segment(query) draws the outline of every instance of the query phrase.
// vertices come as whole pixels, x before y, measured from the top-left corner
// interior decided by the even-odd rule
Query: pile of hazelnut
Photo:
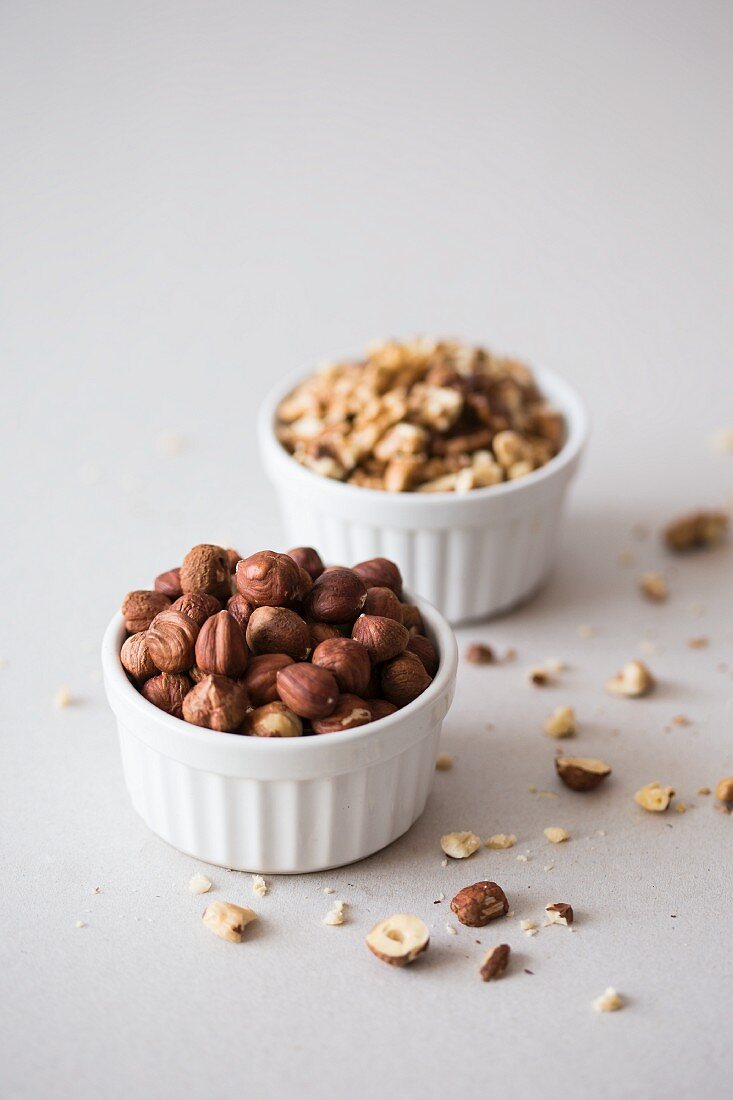
[[[352,567],[325,567],[314,548],[296,548],[285,554],[264,550],[242,559],[235,551],[204,543],[191,549],[179,567],[157,576],[153,589],[128,592],[121,608],[128,634],[119,657],[132,683],[149,702],[177,718],[213,730],[265,737],[284,737],[338,732],[381,719],[416,699],[427,687],[438,669],[439,657],[433,644],[425,635],[420,611],[402,600],[402,580],[398,566],[385,558],[374,558]]]

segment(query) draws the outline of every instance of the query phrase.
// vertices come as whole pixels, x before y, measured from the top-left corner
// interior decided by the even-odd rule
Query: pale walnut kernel
[[[481,839],[471,831],[449,833],[442,836],[440,841],[441,847],[445,854],[455,859],[461,859],[468,858],[481,847]]]

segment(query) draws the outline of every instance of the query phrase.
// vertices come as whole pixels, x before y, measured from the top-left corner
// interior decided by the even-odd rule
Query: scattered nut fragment
[[[576,733],[576,718],[574,709],[569,706],[557,706],[544,722],[544,730],[547,735],[554,738],[564,738],[572,736]]]
[[[687,644],[690,649],[703,649],[708,647],[709,643],[709,638],[704,636],[696,637],[688,639]]]
[[[645,810],[651,812],[663,812],[667,810],[675,793],[674,789],[670,787],[663,787],[657,782],[653,782],[639,789],[635,794],[635,802]]]
[[[687,804],[683,802],[680,802],[675,805],[675,811],[679,814],[683,814],[687,812]]]
[[[550,670],[544,666],[536,666],[528,670],[528,678],[533,685],[542,687],[550,685],[553,681],[553,677]]]
[[[484,845],[488,848],[498,850],[507,849],[513,847],[516,843],[517,837],[513,834],[508,834],[498,833],[491,836],[484,841]]]
[[[301,719],[283,703],[276,701],[251,710],[246,714],[242,729],[244,733],[253,736],[270,738],[293,737],[301,736],[303,732],[303,724]]]
[[[441,771],[450,770],[453,764],[453,759],[451,755],[446,753],[440,753],[436,758],[435,765],[436,769]]]
[[[723,512],[702,510],[676,520],[669,524],[664,532],[664,540],[668,549],[675,552],[685,552],[698,549],[710,549],[722,543],[726,537],[728,529],[728,518]]]
[[[189,891],[194,894],[203,894],[207,892],[211,889],[212,885],[211,881],[206,876],[199,872],[196,872],[191,878],[188,885]]]
[[[507,944],[499,944],[489,950],[486,954],[479,970],[480,976],[484,982],[497,979],[503,974],[507,967],[510,955],[510,946]]]
[[[708,796],[712,793],[710,787],[700,787],[696,792],[698,796]]]
[[[713,434],[711,438],[711,444],[713,449],[721,453],[733,453],[733,428],[718,428]]]
[[[64,686],[57,690],[54,696],[54,706],[58,709],[64,709],[68,707],[72,704],[73,700],[71,693],[68,687]]]
[[[570,839],[570,835],[568,831],[561,827],[546,827],[543,831],[546,838],[552,843],[556,844],[566,841]]]
[[[592,626],[587,624],[581,624],[578,628],[578,633],[581,638],[588,639],[595,637],[596,633],[596,629]]]
[[[459,891],[452,900],[450,904],[451,909],[462,924],[472,927],[483,927],[492,920],[505,915],[508,911],[508,901],[504,892],[500,886],[494,882],[488,881],[481,881],[466,887]]]
[[[733,804],[733,777],[727,777],[720,780],[716,786],[715,793],[716,798],[721,802],[727,804]]]
[[[524,919],[520,921],[520,929],[527,935],[531,937],[537,935],[538,929],[535,921],[530,919]]]
[[[260,897],[264,897],[268,891],[268,887],[264,877],[258,874],[252,875],[252,889],[254,894]]]
[[[469,857],[481,847],[481,839],[470,831],[447,833],[441,837],[440,845],[445,854],[455,859],[463,859]]]
[[[642,661],[632,660],[625,665],[621,671],[607,681],[606,688],[609,693],[616,695],[628,697],[639,697],[648,694],[655,687],[655,681],[650,671]]]
[[[458,935],[458,930],[453,925],[446,923],[446,932],[450,935],[454,936]]]
[[[345,920],[344,910],[346,905],[345,901],[335,901],[331,910],[329,910],[323,920],[323,924],[330,926],[339,926],[343,924]]]
[[[575,791],[586,791],[594,789],[606,778],[611,774],[612,768],[600,759],[562,756],[555,759],[555,765],[558,776],[566,786]]]
[[[639,585],[639,589],[642,595],[647,599],[653,602],[665,602],[668,598],[669,592],[667,584],[665,580],[661,574],[654,572],[647,572],[640,577]]]
[[[207,927],[216,935],[223,939],[237,943],[242,942],[244,930],[248,924],[257,919],[256,915],[253,910],[239,906],[233,903],[221,901],[214,901],[202,912],[202,918]]]
[[[465,653],[465,660],[470,663],[479,665],[483,665],[496,663],[496,657],[495,652],[491,646],[481,643],[472,643],[467,649]]]
[[[560,924],[566,926],[570,926],[573,922],[574,916],[572,906],[567,903],[551,903],[544,908],[547,915],[549,924]]]
[[[617,1011],[623,1007],[623,1001],[621,997],[614,988],[608,987],[604,993],[593,1001],[592,1006],[595,1011],[601,1013]]]
[[[408,914],[396,914],[374,926],[366,938],[366,944],[375,956],[385,963],[396,966],[403,966],[408,964],[429,948],[429,933],[425,924],[419,917]]]

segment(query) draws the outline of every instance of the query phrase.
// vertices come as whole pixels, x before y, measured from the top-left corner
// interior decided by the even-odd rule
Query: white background
[[[485,1093],[554,1098],[722,1095],[730,1088],[732,822],[694,792],[733,771],[731,549],[669,566],[656,540],[631,534],[696,505],[722,505],[733,495],[733,456],[714,453],[709,435],[733,422],[731,256],[733,8],[723,0],[507,3],[4,2],[0,29],[2,126],[2,432],[1,800],[0,1075],[9,1097],[421,1096]],[[550,365],[580,387],[593,411],[594,439],[572,501],[554,581],[528,609],[460,636],[518,648],[517,663],[492,669],[463,668],[443,740],[455,757],[416,828],[386,852],[340,872],[273,881],[267,899],[252,899],[248,876],[212,870],[216,896],[255,906],[263,919],[241,947],[215,940],[197,918],[203,902],[186,891],[195,864],[151,836],[129,807],[98,673],[98,641],[122,594],[176,563],[195,541],[232,541],[243,551],[282,545],[277,516],[257,459],[253,428],[259,398],[279,374],[383,334],[461,334]],[[541,720],[557,703],[575,704],[581,728],[574,750],[608,759],[615,776],[587,798],[557,788]],[[362,945],[371,924],[397,909],[422,914],[434,931],[430,953],[408,972],[383,968]],[[448,901],[458,887],[487,876],[505,886],[516,917],[486,930],[447,935]],[[440,833],[463,828],[517,833],[519,847],[441,868]],[[607,699],[602,684],[644,641],[661,688],[648,702]],[[690,811],[651,818],[633,805],[633,790],[654,779],[674,785]],[[557,899],[574,904],[577,932],[551,927],[529,940],[517,924]],[[484,986],[475,974],[483,950],[501,938],[517,957],[503,982]],[[634,588],[639,571],[665,565],[673,595],[663,608],[642,603]],[[541,692],[526,684],[525,667],[550,655],[570,663],[558,687]],[[325,886],[350,903],[348,924],[324,928]],[[627,996],[624,1012],[598,1017],[589,1005],[610,984]],[[541,833],[551,823],[568,827],[573,840],[552,851]],[[58,712],[51,701],[64,684],[77,702]],[[637,564],[623,569],[616,557],[628,545]],[[708,649],[687,648],[697,634],[710,637]],[[665,729],[682,712],[692,725]],[[530,794],[531,783],[560,797]]]

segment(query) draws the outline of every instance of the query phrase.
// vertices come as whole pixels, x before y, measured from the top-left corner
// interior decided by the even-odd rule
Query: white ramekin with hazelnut
[[[401,562],[407,584],[433,603],[453,624],[502,612],[526,599],[541,585],[552,563],[557,525],[567,487],[576,470],[587,435],[587,416],[577,393],[558,376],[462,343],[421,339],[405,343],[393,341],[375,346],[367,355],[328,364],[319,371],[289,377],[275,387],[260,411],[259,438],[263,462],[276,488],[287,533],[319,546],[329,561],[384,556]]]
[[[314,549],[301,547],[284,554],[264,550],[245,558],[216,546],[200,544],[187,554],[181,567],[159,574],[152,589],[130,591],[105,634],[102,655],[106,693],[116,716],[126,782],[134,805],[151,829],[174,846],[205,861],[252,872],[293,873],[322,869],[358,860],[392,842],[412,825],[424,808],[431,781],[442,722],[453,698],[457,658],[452,629],[430,605],[403,592],[400,570],[384,558],[367,559],[351,569],[340,566],[325,568]]]

